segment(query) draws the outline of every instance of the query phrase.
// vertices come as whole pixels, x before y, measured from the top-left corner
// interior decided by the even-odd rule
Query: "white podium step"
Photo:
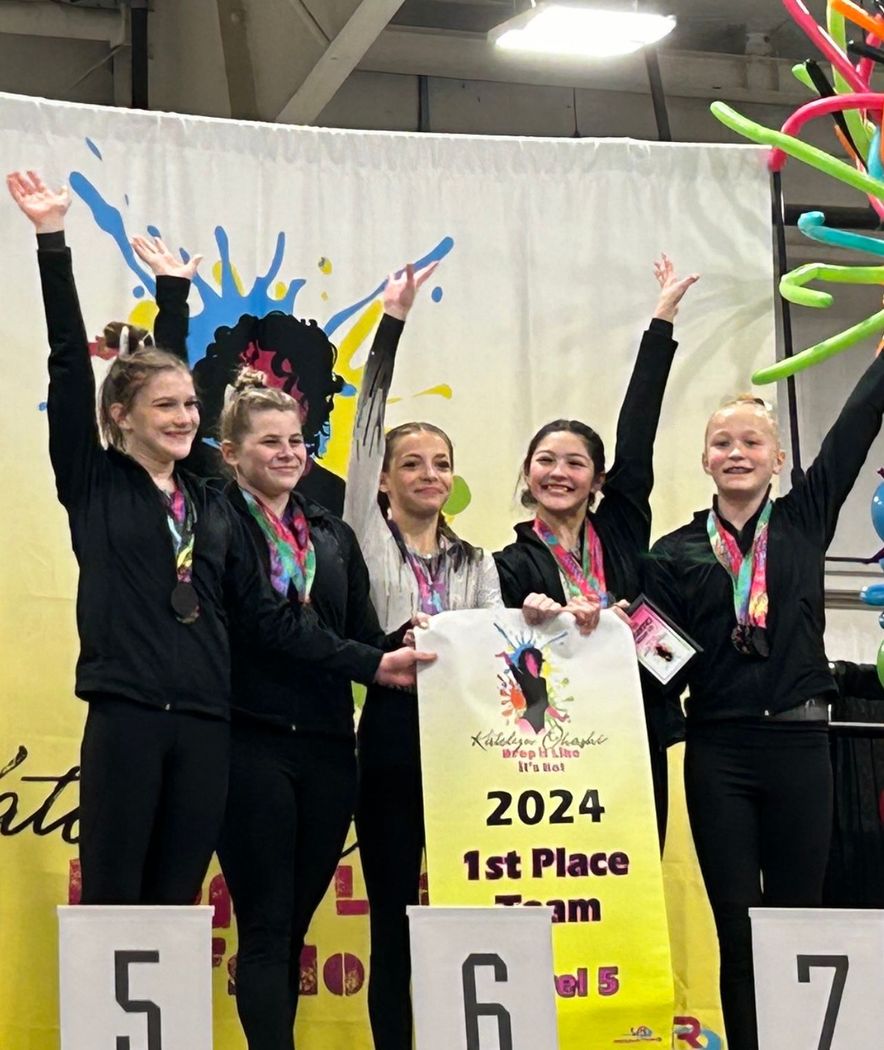
[[[408,907],[411,946],[414,1025],[417,1050],[558,1050],[552,953],[551,910],[544,908],[416,907]]]
[[[884,911],[820,909],[750,909],[760,1050],[783,1050],[784,1046],[804,1050],[852,1050],[882,1046],[884,1027]]]
[[[212,1050],[211,927],[213,907],[126,907],[76,906],[58,908],[59,934],[61,1050]]]

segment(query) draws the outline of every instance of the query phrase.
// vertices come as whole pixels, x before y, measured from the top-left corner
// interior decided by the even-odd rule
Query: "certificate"
[[[678,628],[644,596],[640,595],[627,609],[639,663],[662,684],[667,684],[683,669],[696,653],[702,651],[700,646]]]

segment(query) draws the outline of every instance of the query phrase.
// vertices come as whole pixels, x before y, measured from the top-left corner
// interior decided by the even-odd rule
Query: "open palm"
[[[71,202],[70,194],[66,186],[57,191],[50,190],[35,171],[14,172],[7,175],[7,186],[13,199],[22,211],[31,221],[39,233],[60,232],[64,227],[64,218]]]

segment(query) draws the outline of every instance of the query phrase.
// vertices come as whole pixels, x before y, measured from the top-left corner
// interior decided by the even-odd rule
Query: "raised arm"
[[[159,237],[137,237],[130,242],[134,251],[156,277],[156,302],[158,311],[154,324],[154,340],[157,347],[172,353],[189,366],[187,343],[189,324],[188,296],[192,279],[204,257],[198,254],[184,260],[174,255]],[[197,476],[206,478],[221,477],[220,456],[203,441],[206,431],[202,419],[189,454],[181,463],[182,467]]]
[[[392,382],[396,352],[405,321],[420,288],[436,268],[436,263],[416,273],[410,263],[401,274],[389,276],[384,292],[384,312],[373,342],[365,368],[358,398],[347,479],[343,517],[353,529],[360,543],[364,543],[378,518],[377,493],[383,459],[385,438],[384,424],[387,399]]]
[[[819,453],[800,482],[783,499],[784,504],[801,522],[805,530],[816,536],[824,549],[828,547],[834,535],[841,506],[851,490],[866,459],[870,448],[881,427],[884,410],[884,355],[878,355],[865,371],[824,439]]]
[[[13,172],[7,176],[7,186],[14,201],[34,226],[38,243],[38,258],[49,343],[49,390],[47,408],[49,424],[49,447],[59,500],[67,507],[84,491],[101,448],[95,410],[95,386],[87,338],[74,281],[70,252],[65,243],[64,230],[65,216],[70,205],[70,196],[66,186],[55,192],[48,188],[36,172]]]
[[[140,259],[149,267],[157,279],[156,298],[158,313],[154,323],[154,340],[157,347],[171,352],[188,364],[186,343],[189,323],[189,309],[187,300],[191,282],[202,260],[202,255],[195,255],[185,261],[175,256],[159,237],[147,237],[135,236],[131,242],[131,246]]]
[[[646,548],[649,542],[651,521],[650,496],[653,486],[653,451],[663,397],[677,343],[673,339],[673,324],[680,303],[686,292],[699,278],[698,273],[679,278],[670,259],[665,254],[655,265],[655,276],[660,287],[660,294],[650,325],[644,334],[618,419],[613,467],[608,471],[604,487],[605,496],[618,498],[603,500],[599,513],[607,517],[617,516],[620,527],[631,532],[639,545]]]

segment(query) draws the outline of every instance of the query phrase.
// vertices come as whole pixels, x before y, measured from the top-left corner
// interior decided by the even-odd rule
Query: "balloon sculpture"
[[[710,107],[718,120],[748,139],[771,147],[767,165],[772,172],[780,171],[791,156],[865,193],[879,218],[884,221],[884,137],[882,133],[884,94],[872,92],[870,82],[875,65],[884,61],[884,4],[874,1],[879,13],[871,15],[851,0],[828,0],[826,28],[817,23],[802,0],[783,0],[785,8],[831,66],[831,81],[818,63],[809,59],[791,70],[798,80],[819,95],[796,110],[778,131],[749,120],[721,101]],[[831,294],[804,287],[813,279],[836,283],[884,285],[884,263],[877,266],[860,265],[840,266],[809,264],[782,276],[779,291],[790,302],[814,308],[826,308],[834,302]],[[870,335],[884,333],[884,308],[846,330],[754,374],[753,383],[763,384],[783,379],[843,351]],[[884,258],[884,240],[827,227],[822,212],[807,212],[798,219],[801,232],[816,241]],[[823,115],[833,117],[835,134],[850,163],[802,141],[798,136],[808,122]],[[864,40],[847,42],[847,21],[864,31]]]
[[[831,81],[818,63],[809,59],[791,70],[800,82],[819,96],[798,108],[777,132],[746,118],[722,102],[712,103],[712,112],[722,123],[750,140],[771,147],[767,165],[772,172],[780,171],[791,156],[866,194],[879,219],[884,220],[884,94],[872,92],[869,82],[876,63],[884,63],[884,1],[873,0],[877,13],[870,14],[851,0],[828,0],[826,27],[819,25],[802,0],[783,0],[784,6],[831,67]],[[781,276],[780,293],[788,302],[819,309],[832,305],[832,294],[806,287],[814,279],[834,283],[884,285],[884,240],[826,226],[823,212],[806,212],[798,220],[799,231],[814,241],[882,258],[882,265],[849,265],[805,264]],[[851,327],[753,375],[753,383],[763,384],[781,380],[843,351],[868,336],[884,332],[884,308]],[[836,137],[850,163],[802,141],[798,136],[809,121],[822,116],[833,117]],[[884,480],[877,487],[872,500],[872,521],[879,538],[884,542]],[[859,596],[868,605],[884,607],[884,583],[865,586]],[[847,21],[865,33],[865,40],[847,42]],[[877,676],[884,686],[884,640],[877,653]],[[884,570],[884,547],[873,557]],[[884,612],[880,613],[879,622],[884,629]]]

